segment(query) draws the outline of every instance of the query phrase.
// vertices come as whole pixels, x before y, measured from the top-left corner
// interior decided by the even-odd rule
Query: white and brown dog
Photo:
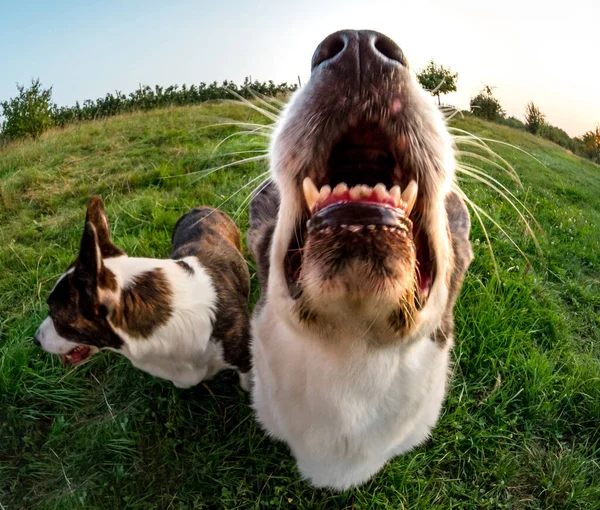
[[[229,217],[223,212],[207,207],[196,208],[179,219],[173,232],[171,259],[130,258],[112,242],[103,202],[99,197],[93,197],[89,204],[78,258],[58,280],[48,298],[49,314],[36,333],[35,342],[48,352],[60,355],[66,363],[80,363],[99,350],[108,349],[123,354],[138,368],[151,374],[171,381],[178,387],[191,387],[225,369],[238,369],[242,387],[248,388],[248,374],[250,369],[248,300],[250,280],[246,263],[240,251],[240,232]]]
[[[344,489],[364,483],[390,459],[426,441],[439,416],[448,381],[453,324],[453,307],[472,256],[469,240],[470,219],[463,200],[452,190],[455,164],[452,142],[440,111],[411,74],[402,51],[391,39],[375,31],[345,31],[332,34],[321,43],[313,56],[311,81],[294,95],[282,115],[271,143],[271,182],[253,196],[248,243],[258,263],[262,294],[253,318],[253,404],[259,421],[269,434],[289,444],[302,475],[317,486]]]

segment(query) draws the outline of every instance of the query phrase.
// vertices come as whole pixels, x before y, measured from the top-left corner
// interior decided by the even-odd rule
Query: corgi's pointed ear
[[[102,198],[98,196],[93,196],[89,202],[86,215],[86,224],[91,223],[95,229],[96,233],[97,241],[100,252],[103,258],[109,258],[126,254],[114,244],[111,239],[108,218],[104,206]]]
[[[80,298],[79,304],[86,315],[90,316],[94,315],[97,308],[98,300],[98,277],[102,264],[102,257],[100,251],[96,230],[94,226],[91,222],[86,222],[81,242],[79,256],[75,266],[74,279]]]

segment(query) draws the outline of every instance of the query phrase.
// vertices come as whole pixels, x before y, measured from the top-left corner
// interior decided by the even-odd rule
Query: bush
[[[484,118],[484,119],[497,122],[504,117],[505,113],[501,106],[500,102],[495,98],[492,91],[494,87],[487,85],[485,85],[478,95],[470,99],[470,109],[473,114],[478,117]]]
[[[7,101],[1,102],[2,114],[6,119],[2,125],[2,134],[3,138],[14,139],[26,137],[31,137],[36,138],[53,124],[51,112],[52,107],[51,102],[52,88],[47,89],[43,89],[39,79],[32,80],[31,86],[27,89],[22,85],[17,84],[18,96]]]
[[[526,111],[525,115],[526,125],[527,130],[534,135],[538,133],[541,127],[545,125],[545,116],[537,106],[533,102],[529,102],[526,107]]]
[[[587,132],[582,136],[580,141],[584,147],[587,157],[599,163],[600,163],[600,125],[597,125],[594,130],[591,130]]]
[[[525,125],[522,121],[517,118],[513,116],[506,118],[499,118],[498,120],[501,124],[506,125],[515,129],[523,130],[527,130]]]

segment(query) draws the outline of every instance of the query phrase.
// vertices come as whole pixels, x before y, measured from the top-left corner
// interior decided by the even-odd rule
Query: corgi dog
[[[469,212],[454,188],[455,161],[452,141],[442,114],[410,71],[405,55],[395,42],[379,32],[346,30],[329,35],[317,48],[313,56],[311,79],[287,103],[270,142],[271,181],[261,186],[252,199],[248,244],[257,262],[262,295],[253,315],[251,348],[253,363],[252,401],[258,421],[268,434],[288,444],[302,476],[315,486],[342,490],[365,483],[390,459],[425,442],[437,422],[447,389],[453,334],[453,308],[472,257]]]
[[[159,259],[130,257],[113,243],[103,202],[100,197],[93,197],[89,203],[78,257],[57,281],[48,298],[49,314],[35,334],[34,341],[45,351],[62,356],[64,363],[79,364],[100,350],[107,349],[124,355],[136,367],[150,374],[170,381],[179,388],[191,387],[225,369],[237,369],[242,387],[248,388],[250,367],[248,298],[250,287],[250,278],[246,262],[241,253],[240,231],[225,213],[209,207],[198,207],[177,220],[172,236],[171,259]]]

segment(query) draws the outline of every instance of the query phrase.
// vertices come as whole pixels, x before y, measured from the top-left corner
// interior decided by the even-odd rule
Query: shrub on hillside
[[[580,140],[584,147],[586,152],[587,157],[599,163],[600,163],[600,125],[597,125],[594,130],[591,130],[585,133]]]
[[[470,111],[476,116],[492,121],[498,121],[504,117],[505,113],[501,106],[500,102],[498,100],[493,94],[494,87],[487,85],[485,85],[481,91],[474,97],[470,101]]]
[[[36,138],[52,125],[51,99],[52,93],[52,87],[44,90],[39,78],[31,81],[31,86],[26,89],[24,85],[17,84],[18,94],[17,96],[7,101],[0,102],[2,113],[6,120],[2,123],[2,136],[11,140],[30,136]]]
[[[498,122],[504,125],[506,125],[515,129],[523,130],[527,130],[525,125],[522,121],[517,118],[513,116],[509,116],[511,117],[504,118],[500,118],[499,117]]]
[[[526,107],[525,120],[526,127],[529,132],[536,135],[545,124],[545,115],[533,102],[529,102]]]

